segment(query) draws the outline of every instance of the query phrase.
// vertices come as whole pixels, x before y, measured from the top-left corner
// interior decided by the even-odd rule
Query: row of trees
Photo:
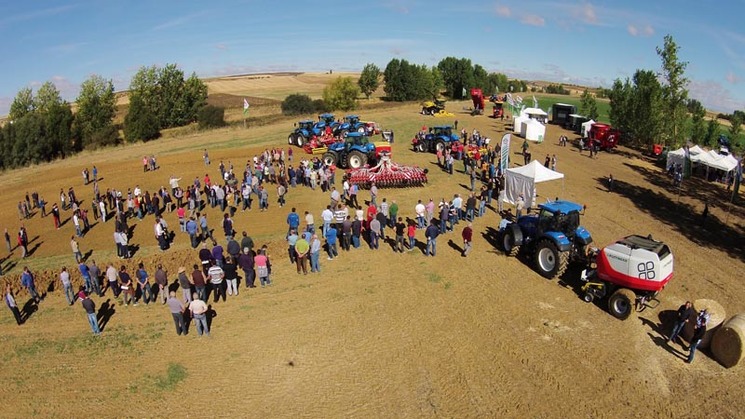
[[[24,88],[19,91],[10,106],[9,120],[0,131],[0,168],[18,167],[65,157],[83,150],[119,144],[121,140],[119,133],[120,127],[114,124],[116,112],[116,97],[112,81],[93,74],[81,84],[79,94],[75,102],[75,113],[71,104],[63,100],[57,87],[51,82],[46,82],[34,93],[31,88]],[[163,67],[144,67],[135,74],[130,85],[130,105],[124,124],[124,134],[127,141],[148,140],[157,137],[161,129],[184,125],[196,121],[200,110],[206,105],[207,86],[193,74],[185,81],[184,73],[172,64]],[[212,110],[201,115],[214,119],[222,113]]]
[[[607,94],[610,100],[610,118],[613,125],[628,134],[629,141],[638,145],[649,145],[656,143],[675,145],[683,142],[688,139],[707,145],[715,144],[719,134],[719,125],[715,120],[705,121],[706,110],[699,101],[689,99],[686,87],[688,80],[684,75],[688,63],[678,59],[679,48],[671,36],[666,35],[662,47],[657,47],[656,51],[661,61],[661,74],[651,70],[637,70],[632,77],[624,80],[616,79],[613,86]]]

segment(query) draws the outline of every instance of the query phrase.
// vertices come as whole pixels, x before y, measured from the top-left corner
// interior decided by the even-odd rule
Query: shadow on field
[[[115,307],[116,303],[112,303],[111,299],[107,299],[100,307],[98,311],[97,316],[98,321],[100,330],[103,331],[111,318],[116,312]]]
[[[30,298],[24,305],[21,310],[21,315],[22,323],[25,323],[38,309],[38,305],[34,299]]]
[[[694,243],[725,252],[731,257],[745,261],[745,242],[742,228],[732,224],[727,224],[722,220],[710,214],[705,220],[702,215],[703,204],[698,208],[688,204],[672,199],[663,193],[638,185],[631,185],[615,179],[612,193],[626,197],[641,210],[682,234]],[[686,189],[691,189],[686,194],[691,197],[707,199],[707,191],[712,189],[710,185],[697,185],[693,187],[689,185]],[[650,183],[662,182],[659,178],[665,174],[655,173],[645,168],[623,163],[644,175]],[[599,184],[603,185],[607,182],[604,177],[596,178]]]

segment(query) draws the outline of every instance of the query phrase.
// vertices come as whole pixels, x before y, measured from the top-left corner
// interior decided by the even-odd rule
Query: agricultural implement
[[[611,315],[623,321],[630,316],[633,310],[641,311],[650,306],[649,301],[660,302],[655,298],[673,276],[673,255],[667,244],[654,240],[651,236],[630,235],[600,250],[594,249],[590,254],[591,262],[595,265],[595,269],[583,270],[582,279],[585,283],[582,288],[583,300],[588,302],[608,296],[608,310]]]
[[[436,115],[444,112],[445,106],[446,101],[442,101],[435,99],[432,101],[426,101],[422,103],[421,114],[426,115]]]
[[[482,90],[478,88],[470,88],[470,94],[473,104],[473,109],[471,113],[472,116],[477,115],[482,115],[484,111],[485,105],[485,99]]]
[[[374,183],[379,187],[393,188],[396,187],[402,188],[409,187],[424,186],[427,182],[427,170],[416,166],[412,167],[399,165],[392,162],[389,154],[383,153],[377,165],[373,167],[365,167],[348,170],[346,175],[350,182],[358,185],[360,188],[367,189]]]

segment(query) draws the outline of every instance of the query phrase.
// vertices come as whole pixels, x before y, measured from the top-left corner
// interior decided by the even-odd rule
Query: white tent
[[[543,142],[545,134],[546,129],[545,125],[542,124],[534,119],[530,119],[522,123],[523,127],[521,130],[521,136],[526,139],[530,141]]]
[[[673,165],[678,165],[676,164],[684,165],[685,157],[685,149],[681,147],[681,148],[667,153],[666,169],[668,169]],[[691,157],[691,161],[696,163],[701,162],[702,159],[706,160],[705,154],[706,155],[705,151],[696,145],[688,149]]]
[[[522,117],[523,116],[513,117],[513,133],[519,134],[521,133],[521,129],[522,123],[526,118]]]
[[[701,162],[709,167],[727,172],[734,170],[737,166],[737,160],[730,155],[721,155],[715,151],[713,150],[703,154],[706,155],[706,160]]]
[[[527,108],[522,110],[519,117],[530,119],[535,119],[541,122],[546,122],[548,118],[548,113],[539,108]]]
[[[534,160],[530,163],[521,167],[507,169],[505,176],[506,185],[505,192],[505,201],[514,204],[520,195],[524,197],[526,208],[530,208],[533,204],[536,195],[534,186],[538,183],[565,178],[563,174],[549,169],[536,160]]]
[[[591,119],[590,120],[581,124],[581,128],[580,133],[582,138],[586,138],[589,136],[589,132],[592,126],[592,125],[596,123],[597,122]]]

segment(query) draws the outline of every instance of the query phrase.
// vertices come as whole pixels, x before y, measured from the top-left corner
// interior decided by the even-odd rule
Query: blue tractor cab
[[[332,132],[336,131],[338,126],[341,125],[336,120],[334,114],[328,113],[325,113],[318,115],[318,122],[315,123],[315,128],[322,132],[325,131],[326,127],[331,127]]]
[[[375,159],[376,153],[376,148],[374,144],[370,142],[368,137],[361,133],[357,132],[349,132],[342,142],[336,142],[328,146],[328,150],[323,156],[323,160],[326,165],[335,164],[337,167],[354,169],[362,167],[370,160]]]
[[[354,132],[364,133],[366,128],[364,123],[360,121],[360,116],[351,114],[344,117],[344,120],[336,129],[339,136],[344,137],[347,133]]]
[[[420,138],[415,146],[416,151],[424,152],[431,151],[443,151],[451,144],[460,140],[460,138],[457,134],[453,132],[453,127],[448,125],[444,126],[436,126],[429,128],[429,131],[424,136],[424,138]]]
[[[516,222],[507,224],[500,232],[504,251],[509,255],[514,256],[522,249],[526,249],[533,253],[535,268],[543,276],[547,278],[553,278],[561,275],[566,269],[569,262],[574,260],[585,261],[592,238],[590,232],[584,227],[580,225],[580,216],[583,209],[581,205],[568,201],[559,200],[538,205],[538,213],[519,217]]]
[[[319,136],[323,134],[322,130],[318,129],[315,125],[314,121],[310,120],[303,120],[295,124],[295,129],[288,137],[288,144],[294,145],[301,147],[306,143],[314,136]]]

